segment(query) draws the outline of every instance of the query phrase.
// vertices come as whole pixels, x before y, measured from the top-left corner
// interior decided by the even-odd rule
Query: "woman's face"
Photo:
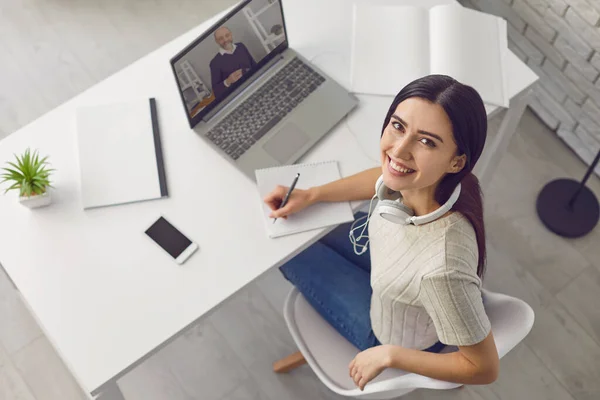
[[[456,157],[457,147],[453,137],[451,122],[441,106],[420,98],[410,98],[401,102],[397,107],[384,131],[380,142],[383,179],[386,186],[396,191],[426,188],[435,185],[449,172],[458,172],[464,166],[465,156]],[[405,168],[409,168],[412,172],[403,172]]]

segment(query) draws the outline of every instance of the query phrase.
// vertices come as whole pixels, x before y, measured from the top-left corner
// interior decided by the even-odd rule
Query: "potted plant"
[[[9,166],[2,169],[4,173],[0,177],[3,178],[0,183],[9,182],[13,184],[5,190],[5,193],[11,190],[19,190],[19,199],[20,203],[30,208],[35,208],[45,206],[51,203],[51,199],[49,189],[51,187],[49,178],[50,172],[55,170],[47,167],[47,157],[40,159],[36,150],[32,155],[29,147],[20,157],[16,155],[16,162],[6,162]]]

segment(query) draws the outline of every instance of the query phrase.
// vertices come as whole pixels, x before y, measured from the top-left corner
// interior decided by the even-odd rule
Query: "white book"
[[[508,54],[506,21],[502,18],[467,8],[457,4],[440,5],[429,8],[410,6],[372,5],[364,4],[354,4],[351,70],[351,90],[356,93],[387,95],[396,95],[405,85],[418,78],[431,74],[444,74],[476,89],[486,103],[508,108],[509,99],[506,72],[506,65]]]
[[[269,237],[273,238],[326,227],[352,221],[354,218],[350,202],[323,202],[312,205],[297,213],[290,215],[287,219],[279,218],[273,224],[273,219],[269,217],[271,210],[263,201],[264,197],[278,185],[290,187],[297,173],[301,173],[295,189],[307,189],[311,187],[322,185],[340,179],[341,177],[337,161],[322,162],[290,165],[255,170],[258,190],[260,195],[261,211],[264,217],[266,230]]]
[[[107,104],[79,107],[76,111],[76,121],[77,143],[79,159],[82,205],[84,209],[148,200],[167,197],[167,191],[161,145],[156,110],[155,100],[145,98]]]

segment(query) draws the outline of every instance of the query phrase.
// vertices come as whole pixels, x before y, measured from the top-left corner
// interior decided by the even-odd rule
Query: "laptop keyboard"
[[[207,137],[235,160],[237,159],[257,141],[261,138],[318,87],[325,79],[298,58],[294,58],[254,93],[243,102],[232,112],[207,133]]]

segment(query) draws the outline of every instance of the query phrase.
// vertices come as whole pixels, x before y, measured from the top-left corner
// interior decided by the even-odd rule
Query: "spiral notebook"
[[[325,184],[340,179],[341,177],[337,161],[326,161],[322,162],[290,165],[255,170],[255,174],[259,193],[262,211],[268,236],[274,238],[317,229],[352,221],[354,218],[350,202],[325,202],[315,204],[285,219],[279,218],[274,224],[272,218],[268,218],[271,211],[263,201],[264,197],[278,185],[290,187],[297,172],[301,174],[296,185],[296,189],[304,189]]]

